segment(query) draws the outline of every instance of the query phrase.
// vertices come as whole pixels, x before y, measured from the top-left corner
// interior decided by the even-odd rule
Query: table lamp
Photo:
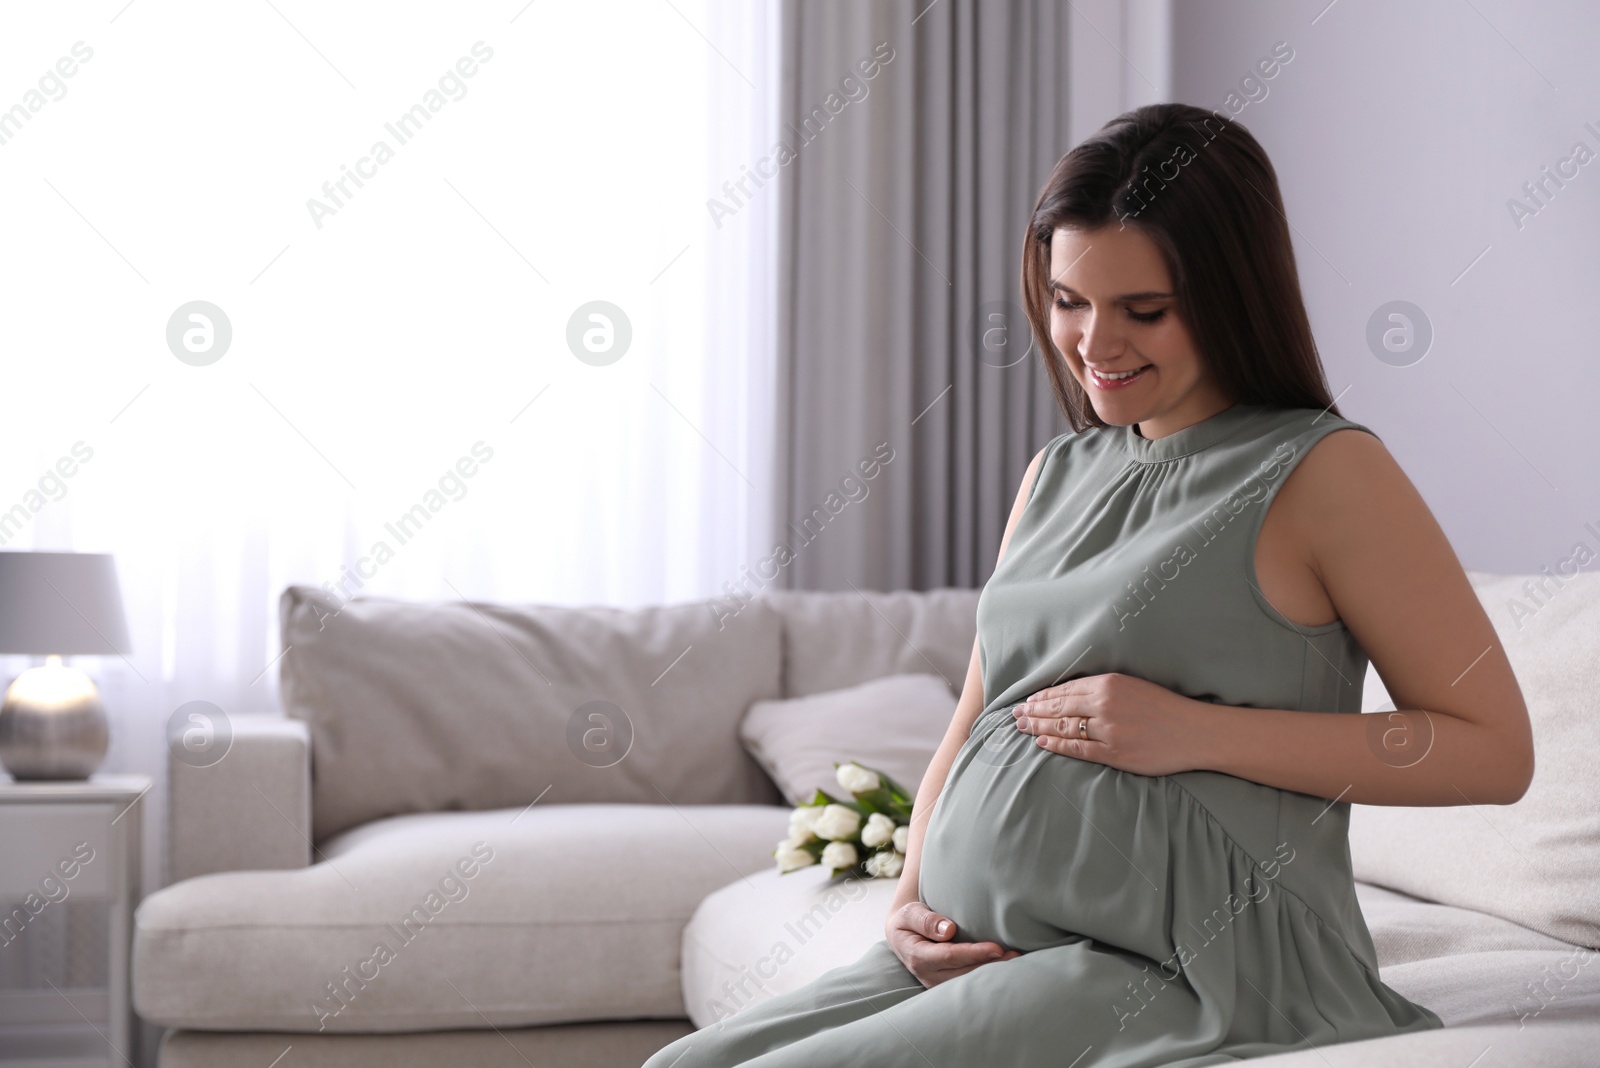
[[[114,559],[110,554],[59,552],[0,551],[0,653],[45,655],[45,664],[27,669],[11,683],[0,706],[0,762],[17,780],[71,780],[88,778],[104,760],[108,745],[108,722],[96,686],[84,672],[61,661],[64,655],[113,655],[131,652]]]

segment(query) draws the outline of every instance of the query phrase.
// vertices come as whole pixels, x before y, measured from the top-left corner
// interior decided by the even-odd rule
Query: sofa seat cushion
[[[1509,1026],[1510,1030],[1575,1018],[1589,1022],[1600,1041],[1600,955],[1484,913],[1424,901],[1358,882],[1357,896],[1378,949],[1382,978],[1398,992],[1438,1012],[1447,1025],[1478,1023]],[[728,884],[705,897],[683,933],[683,1001],[691,1021],[700,1028],[776,995],[796,989],[829,970],[854,961],[881,937],[898,880],[831,877],[818,867],[781,875],[771,869]]]
[[[787,832],[787,808],[761,805],[540,804],[523,808],[396,817],[360,827],[325,843],[312,866],[300,870],[216,873],[174,884],[146,898],[137,912],[133,962],[135,1008],[158,1025],[205,1030],[384,1032],[518,1026],[606,1019],[683,1017],[679,957],[683,926],[707,892],[771,868],[773,846]]]
[[[682,962],[683,1002],[690,1021],[700,1028],[781,993],[794,990],[833,968],[855,961],[875,942],[884,937],[884,927],[898,879],[831,876],[818,865],[779,875],[775,867],[727,884],[704,898],[683,931]]]
[[[459,1068],[636,1068],[662,1048],[691,1031],[686,1019],[595,1022],[516,1029],[489,1029],[377,1035],[328,1034],[287,1036],[268,1032],[223,1033],[188,1031],[168,1032],[161,1047],[159,1068]]]

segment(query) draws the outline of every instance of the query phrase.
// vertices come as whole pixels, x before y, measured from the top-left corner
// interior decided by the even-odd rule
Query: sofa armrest
[[[220,760],[200,768],[184,749],[181,736],[171,739],[168,757],[168,882],[174,882],[217,871],[299,869],[311,862],[311,824],[310,737],[304,722],[271,715],[230,716],[231,744]]]

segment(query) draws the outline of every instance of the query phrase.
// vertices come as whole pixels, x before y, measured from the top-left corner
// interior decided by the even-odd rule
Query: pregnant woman
[[[952,724],[919,787],[904,870],[883,939],[852,963],[669,1045],[647,1067],[702,1068],[1199,1066],[1439,1027],[1439,1017],[1384,985],[1355,893],[1347,840],[1349,804],[1507,804],[1521,797],[1532,775],[1531,735],[1522,696],[1490,624],[1438,524],[1376,436],[1337,414],[1312,341],[1274,171],[1257,142],[1239,125],[1187,105],[1152,105],[1121,116],[1061,159],[1037,200],[1023,249],[1023,296],[1056,398],[1075,429],[1049,442],[1028,467],[977,614],[977,643]],[[1361,682],[1370,656],[1401,711],[1360,716]]]

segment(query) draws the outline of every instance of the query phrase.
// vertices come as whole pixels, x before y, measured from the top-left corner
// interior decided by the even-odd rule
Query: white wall
[[[1294,0],[1192,0],[1173,3],[1171,99],[1216,109],[1279,40],[1293,47],[1294,57],[1237,116],[1274,160],[1293,227],[1301,279],[1325,365],[1343,413],[1377,431],[1423,493],[1468,569],[1531,572],[1567,557],[1579,541],[1600,555],[1600,443],[1595,416],[1600,374],[1594,351],[1600,303],[1600,6],[1570,0],[1532,4],[1503,0]],[[1371,353],[1365,337],[1369,316],[1392,299],[1420,306],[1434,327],[1432,350],[1408,367],[1385,364]],[[1554,170],[1580,141],[1597,155],[1518,228],[1506,204],[1547,166]]]
[[[1120,113],[1139,106],[1171,99],[1170,0],[1073,0],[1069,25],[1071,54],[1070,88],[1071,142],[1076,145]]]

